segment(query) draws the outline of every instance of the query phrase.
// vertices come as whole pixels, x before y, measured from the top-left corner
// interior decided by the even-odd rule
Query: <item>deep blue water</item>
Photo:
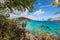
[[[42,24],[43,25],[46,27],[47,25],[48,28],[43,28],[42,30],[45,32],[50,32],[48,33],[56,34],[55,30],[56,31],[59,33],[60,33],[60,30],[57,29],[60,27],[60,24],[56,22],[52,21],[28,21],[27,24],[26,29],[31,32],[33,33],[34,31],[32,30],[36,29],[38,31],[42,29],[40,28]],[[49,30],[49,28],[52,29],[53,30]]]

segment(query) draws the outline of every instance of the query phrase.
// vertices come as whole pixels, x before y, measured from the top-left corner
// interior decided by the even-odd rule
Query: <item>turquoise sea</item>
[[[28,21],[26,27],[26,29],[34,34],[39,34],[37,33],[41,30],[41,25],[45,26],[43,27],[45,28],[42,28],[43,31],[46,32],[53,34],[57,34],[60,33],[60,23],[59,23],[52,21]],[[38,32],[35,31],[36,29],[37,31]],[[34,31],[34,29],[35,29],[35,30]]]

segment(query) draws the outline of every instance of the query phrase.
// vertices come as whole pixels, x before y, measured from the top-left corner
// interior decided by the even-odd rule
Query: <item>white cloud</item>
[[[42,18],[38,16],[41,14],[42,14],[46,13],[41,9],[32,13],[33,14],[28,15],[29,12],[26,8],[26,11],[22,12],[23,11],[13,10],[15,11],[11,14],[12,18],[22,17],[26,17],[34,20],[42,20]],[[39,17],[36,17],[37,16]]]
[[[41,9],[37,11],[33,14],[35,15],[38,15],[46,13]]]
[[[41,17],[37,17],[32,15],[30,15],[26,18],[29,18],[33,20],[42,20],[42,18]]]
[[[23,17],[27,16],[27,15],[29,11],[26,9],[27,10],[23,12],[23,11],[14,10],[14,12],[10,15],[12,15],[16,18],[17,17]]]
[[[52,6],[52,2],[51,4],[43,6],[40,6],[40,8],[46,8]]]

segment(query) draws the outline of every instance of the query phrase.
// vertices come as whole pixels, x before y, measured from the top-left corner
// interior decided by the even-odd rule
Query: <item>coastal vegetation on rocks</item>
[[[3,1],[0,0],[0,40],[28,40],[26,37],[26,32],[25,28],[24,28],[26,24],[22,23],[24,24],[19,25],[17,21],[14,19],[10,19],[9,16],[10,18],[10,14],[8,13],[12,13],[15,9],[22,11],[25,11],[27,9],[30,11],[34,10],[33,9],[33,4],[34,4],[36,0],[28,0],[30,1],[26,0],[1,0]]]
[[[17,20],[13,20],[6,17],[2,15],[0,15],[0,40],[57,40],[57,37],[52,35],[49,33],[43,31],[43,28],[49,28],[47,25],[47,27],[43,25],[42,24],[40,28],[41,28],[40,32],[39,32],[35,29],[32,31],[38,34],[36,37],[32,32],[29,32],[25,29],[26,25],[26,24],[21,23],[23,24],[16,24],[19,23],[15,21]],[[50,30],[52,30],[51,27]],[[23,28],[23,26],[24,26],[24,27]],[[59,28],[58,29],[59,31]],[[42,34],[39,34],[40,33]]]
[[[19,11],[19,10],[23,12],[27,9],[31,12],[34,9],[33,5],[36,2],[36,0],[19,0],[19,1],[18,0],[3,0],[3,2],[1,2],[1,0],[0,0],[0,40],[60,40],[59,38],[60,36],[58,37],[57,36],[60,35],[58,32],[60,30],[60,27],[56,30],[54,32],[59,35],[56,36],[49,33],[49,32],[45,32],[43,29],[45,28],[48,29],[48,31],[50,30],[54,30],[53,28],[50,28],[49,26],[46,26],[42,24],[40,26],[39,28],[41,29],[39,31],[38,30],[36,30],[36,28],[33,29],[32,32],[28,31],[28,30],[26,30],[27,23],[28,21],[35,21],[27,18],[21,17],[20,18],[12,19],[9,18],[10,17],[10,14],[9,13],[13,13],[13,11],[17,9]],[[49,19],[50,20],[50,19]],[[33,33],[32,33],[33,32]]]

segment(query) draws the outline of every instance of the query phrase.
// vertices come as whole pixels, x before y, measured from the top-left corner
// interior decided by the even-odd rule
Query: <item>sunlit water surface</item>
[[[52,34],[60,33],[60,30],[57,29],[60,28],[60,23],[54,22],[54,21],[29,21],[27,22],[26,28],[29,31],[33,33],[36,34],[36,32],[33,31],[33,29],[36,29],[38,32],[41,28],[40,27],[41,25],[44,25],[45,27],[48,26],[48,28],[44,28],[42,29],[44,32],[48,32]],[[49,28],[52,28],[49,30]],[[56,32],[55,32],[56,31]],[[37,34],[38,34],[38,33]]]

